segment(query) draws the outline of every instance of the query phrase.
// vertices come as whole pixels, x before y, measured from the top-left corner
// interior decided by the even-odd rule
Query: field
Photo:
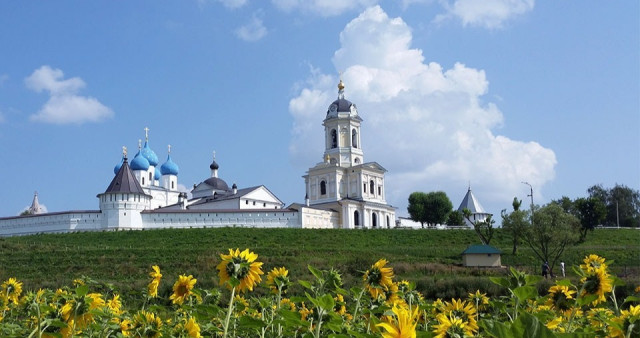
[[[478,244],[479,240],[472,230],[332,230],[217,228],[213,229],[201,229],[101,232],[38,235],[0,239],[0,280],[15,277],[24,282],[25,289],[32,290],[42,287],[54,289],[62,285],[70,285],[72,280],[84,276],[113,284],[125,299],[135,299],[148,282],[148,273],[152,265],[159,265],[168,280],[175,280],[179,274],[191,274],[198,279],[198,285],[203,288],[216,287],[218,280],[215,268],[220,261],[220,253],[227,253],[229,248],[248,248],[259,255],[259,261],[264,262],[263,270],[268,271],[275,267],[285,266],[289,269],[292,280],[313,279],[306,266],[311,265],[319,269],[335,268],[341,272],[347,287],[360,285],[362,273],[381,257],[387,259],[400,280],[405,279],[416,283],[416,287],[429,299],[459,297],[477,289],[485,290],[490,295],[499,295],[503,290],[490,282],[487,276],[505,274],[505,269],[461,268],[461,253],[469,244]],[[571,267],[578,264],[585,255],[595,253],[615,262],[610,268],[630,285],[640,285],[640,231],[629,229],[599,229],[588,234],[586,242],[567,250],[563,256],[570,278],[572,274]],[[502,264],[537,274],[541,263],[525,245],[520,245],[518,255],[511,255],[511,239],[499,229],[491,244],[503,251]],[[171,293],[169,284],[161,286],[161,293]]]

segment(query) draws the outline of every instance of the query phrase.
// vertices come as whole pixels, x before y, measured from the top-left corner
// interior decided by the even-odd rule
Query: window
[[[324,180],[320,182],[320,191],[321,195],[326,195],[326,183]]]
[[[373,180],[370,180],[370,193],[373,194],[374,194],[375,190],[375,185]]]
[[[266,203],[263,203],[263,207],[266,207]]]
[[[256,202],[254,200],[253,203],[254,207],[256,204]]]
[[[359,212],[357,210],[355,211],[354,212],[354,226],[359,226],[360,224],[359,216]]]
[[[174,183],[176,183],[172,181],[171,184],[171,189],[174,189]]]
[[[249,201],[247,200],[245,200],[245,204],[248,205],[249,203]]]
[[[142,185],[146,184],[145,183],[145,179],[146,178],[142,177]]]
[[[332,129],[331,134],[332,144],[331,148],[336,148],[337,146],[337,133],[335,129]]]
[[[150,182],[153,181],[153,175],[150,171],[149,173],[149,180]]]
[[[376,213],[372,213],[372,228],[376,228],[377,226],[377,215]]]
[[[387,228],[390,228],[390,220],[389,216],[386,216],[386,224]]]
[[[382,195],[381,190],[381,186],[378,186],[378,195]]]
[[[367,191],[367,184],[365,183],[363,183],[363,190],[365,194]]]
[[[353,129],[352,132],[352,147],[354,148],[358,148],[357,141],[357,133],[355,129]]]

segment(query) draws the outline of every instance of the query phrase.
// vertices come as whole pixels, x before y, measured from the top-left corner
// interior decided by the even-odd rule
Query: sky
[[[607,188],[620,184],[640,189],[640,3],[636,1],[432,0],[269,0],[179,0],[170,1],[60,1],[0,2],[0,152],[2,184],[0,191],[0,217],[15,216],[30,205],[35,191],[48,212],[98,209],[97,195],[107,188],[126,145],[131,159],[149,127],[149,144],[163,164],[170,143],[172,158],[180,168],[178,180],[185,190],[209,177],[214,150],[221,178],[242,188],[263,184],[287,205],[305,200],[304,173],[323,159],[323,121],[329,104],[336,99],[340,76],[345,84],[345,97],[357,105],[362,120],[361,141],[365,162],[374,161],[386,168],[386,200],[397,209],[398,216],[407,216],[407,198],[413,191],[444,191],[457,209],[469,186],[486,211],[499,216],[501,209],[509,209],[514,196],[529,202],[530,183],[536,205],[563,197],[586,197],[588,188],[598,183]]]

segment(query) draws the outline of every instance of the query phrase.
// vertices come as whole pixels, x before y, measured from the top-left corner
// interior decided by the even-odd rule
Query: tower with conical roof
[[[364,155],[360,132],[362,119],[359,115],[356,105],[345,98],[345,84],[340,80],[338,87],[338,98],[329,105],[323,124],[324,128],[325,148],[323,155],[323,161],[310,168],[304,177],[306,189],[306,199],[310,207],[323,209],[340,210],[340,223],[337,227],[348,228],[386,228],[395,226],[395,208],[386,204],[385,174],[386,170],[376,162],[364,162]]]
[[[471,216],[464,222],[469,226],[473,226],[472,223],[485,221],[491,214],[486,212],[484,208],[481,205],[478,200],[472,192],[470,185],[468,190],[463,199],[458,209],[459,212],[463,213],[465,209],[469,210]]]
[[[142,228],[143,224],[141,214],[143,210],[149,209],[151,196],[146,194],[131,169],[128,162],[127,157],[126,147],[123,147],[123,161],[121,166],[104,193],[98,194],[100,209],[103,215],[103,227],[110,229],[115,229],[120,228],[131,229]]]
[[[34,195],[31,206],[28,209],[28,214],[33,215],[35,215],[43,213],[43,208],[40,206],[38,198],[38,193],[36,192],[38,191],[34,192]]]

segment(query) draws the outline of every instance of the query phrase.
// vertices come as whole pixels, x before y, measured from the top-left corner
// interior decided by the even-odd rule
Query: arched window
[[[326,195],[326,183],[324,180],[320,182],[320,191],[321,195]]]
[[[359,213],[356,209],[356,211],[354,211],[354,226],[359,226],[360,224],[360,220]]]
[[[357,141],[357,133],[355,129],[352,129],[352,147],[354,148],[358,148]]]
[[[153,175],[150,171],[149,173],[149,181],[152,182],[153,180]]]
[[[337,146],[337,131],[334,129],[332,129],[331,134],[332,144],[331,148],[336,148]]]
[[[370,193],[373,194],[375,193],[375,184],[373,180],[370,180],[370,184],[369,182],[370,188]]]
[[[175,182],[171,181],[171,189],[174,189],[174,183]]]
[[[145,178],[144,177],[140,177],[142,178],[142,185],[146,184],[145,183]]]
[[[390,228],[390,220],[389,216],[386,216],[386,224],[387,228]]]
[[[363,183],[363,190],[365,194],[367,191],[367,184],[366,183],[367,182]]]
[[[376,228],[377,226],[377,215],[376,213],[372,213],[372,228]]]

